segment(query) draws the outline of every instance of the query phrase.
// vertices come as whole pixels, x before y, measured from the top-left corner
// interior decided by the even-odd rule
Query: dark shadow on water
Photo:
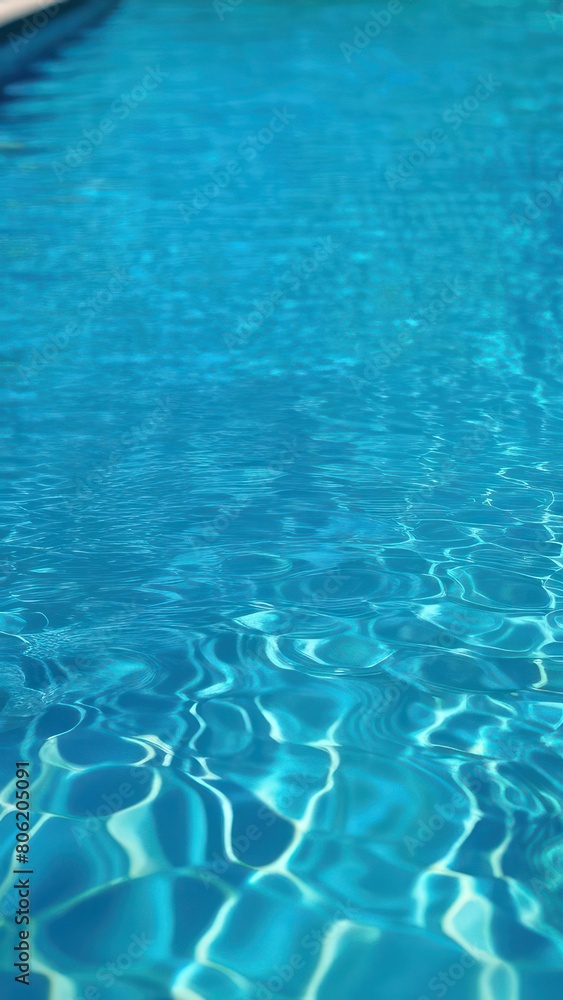
[[[38,60],[57,57],[62,47],[88,29],[92,28],[108,16],[118,5],[121,0],[69,0],[65,5],[52,5],[50,19],[44,22],[43,17],[49,17],[49,7],[0,27],[0,104],[7,99],[4,88],[17,80],[41,76],[41,71],[37,65]]]

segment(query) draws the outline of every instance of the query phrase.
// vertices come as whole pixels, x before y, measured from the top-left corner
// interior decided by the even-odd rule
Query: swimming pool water
[[[110,18],[9,90],[0,114],[6,333],[2,350],[5,468],[2,477],[2,802],[14,803],[14,760],[29,759],[33,777],[33,1000],[389,1000],[553,1000],[563,985],[561,766],[559,734],[563,711],[561,211],[563,182],[561,29],[541,2],[377,5],[379,32],[366,5],[323,3],[228,4],[124,1]],[[2,996],[21,996],[11,968],[13,810],[2,817]]]

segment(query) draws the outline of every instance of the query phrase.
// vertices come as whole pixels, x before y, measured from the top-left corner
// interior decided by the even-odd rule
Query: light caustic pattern
[[[1,921],[2,957],[14,947],[14,760],[29,761],[32,784],[33,968],[30,1000],[433,1000],[555,1000],[563,984],[561,761],[563,633],[560,272],[562,43],[540,4],[407,4],[347,58],[369,21],[369,9],[349,4],[230,4],[228,11],[166,0],[139,16],[141,2],[126,0],[112,15],[28,80],[11,85],[1,111],[3,231],[9,329],[0,357],[11,457],[3,472]],[[17,997],[10,960],[3,958],[1,996]],[[476,97],[482,79],[493,82],[486,100]]]

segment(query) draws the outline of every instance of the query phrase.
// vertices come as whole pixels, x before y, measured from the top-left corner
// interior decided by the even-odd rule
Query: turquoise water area
[[[0,109],[5,336],[1,356],[4,451],[2,479],[2,786],[0,915],[2,997],[36,1000],[404,1000],[556,1000],[563,985],[561,762],[558,734],[563,712],[561,208],[563,201],[562,28],[541,2],[380,4],[204,2],[125,0],[111,16],[8,90]],[[33,975],[29,988],[13,983],[14,763],[29,760],[32,777]]]

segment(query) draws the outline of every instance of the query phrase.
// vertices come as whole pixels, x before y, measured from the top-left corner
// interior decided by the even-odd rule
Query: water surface
[[[9,325],[2,349],[5,463],[2,487],[3,803],[13,803],[13,761],[25,757],[34,768],[34,963],[31,1000],[272,1000],[422,1000],[450,993],[452,1000],[553,1000],[563,985],[560,725],[563,711],[561,204],[557,179],[563,167],[561,37],[539,2],[495,5],[410,2],[368,45],[349,52],[371,11],[356,4],[243,2],[226,11],[210,4],[125,0],[112,17],[9,91],[0,118],[3,189],[2,240]],[[2,885],[3,955],[10,955],[14,934],[8,875]],[[0,823],[5,873],[12,866],[13,812]],[[19,997],[8,957],[2,969],[3,996]]]

